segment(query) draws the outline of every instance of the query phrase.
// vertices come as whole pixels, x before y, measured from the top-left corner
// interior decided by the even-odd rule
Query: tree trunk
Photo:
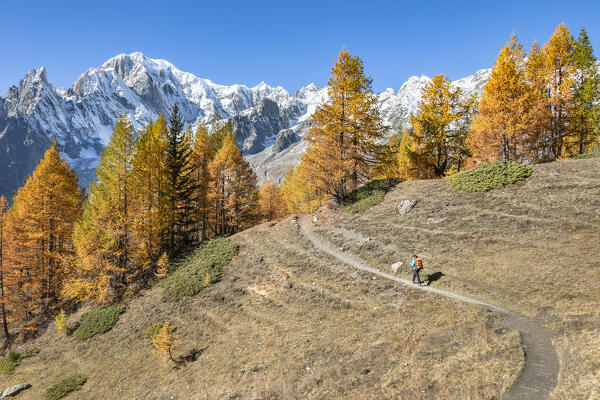
[[[584,150],[584,125],[584,118],[583,113],[580,117],[580,126],[579,145],[579,154],[583,154]]]
[[[503,132],[502,135],[503,156],[503,162],[505,162],[505,163],[509,161],[509,141],[507,136],[505,132]]]

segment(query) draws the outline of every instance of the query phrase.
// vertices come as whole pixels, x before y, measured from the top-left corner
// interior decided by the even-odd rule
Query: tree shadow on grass
[[[173,359],[175,364],[175,368],[179,368],[184,367],[188,364],[196,361],[201,354],[209,347],[207,346],[201,349],[194,348],[190,350],[186,353],[179,356]]]

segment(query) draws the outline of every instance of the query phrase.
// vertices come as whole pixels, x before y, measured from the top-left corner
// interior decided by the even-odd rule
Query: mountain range
[[[271,87],[263,82],[253,88],[236,84],[231,86],[221,85],[180,70],[166,60],[148,58],[140,52],[117,55],[98,67],[88,69],[67,89],[54,87],[48,80],[45,68],[33,69],[15,86],[10,87],[5,96],[0,98],[0,194],[10,195],[30,174],[52,140],[56,139],[64,156],[77,173],[82,186],[86,187],[92,180],[101,152],[107,144],[119,113],[129,114],[135,128],[139,129],[162,114],[168,115],[173,105],[177,103],[186,125],[211,124],[220,118],[232,121],[237,141],[247,159],[253,166],[261,183],[270,177],[279,182],[286,170],[298,161],[306,145],[302,138],[310,127],[311,116],[318,106],[327,100],[327,89],[310,84],[292,94],[281,87]],[[391,134],[400,127],[408,125],[410,114],[416,110],[422,89],[431,79],[424,75],[410,77],[398,90],[388,89],[378,94],[381,115]],[[481,92],[490,74],[491,69],[483,69],[453,83],[468,95]]]

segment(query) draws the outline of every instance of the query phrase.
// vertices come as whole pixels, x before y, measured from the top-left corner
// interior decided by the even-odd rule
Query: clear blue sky
[[[363,58],[366,71],[374,80],[374,88],[379,91],[389,87],[396,89],[411,75],[443,73],[457,79],[492,65],[500,48],[514,30],[527,48],[534,39],[545,43],[558,23],[564,21],[575,35],[585,25],[598,55],[600,47],[600,1],[486,1],[402,1],[354,0],[206,1],[58,1],[4,1],[0,6],[0,95],[24,76],[28,69],[45,65],[51,82],[60,87],[67,87],[87,68],[99,65],[118,53],[140,51],[150,57],[167,59],[181,69],[222,84],[240,83],[252,86],[264,81],[270,85],[280,85],[292,91],[312,82],[321,87],[325,84],[333,61],[343,46]]]

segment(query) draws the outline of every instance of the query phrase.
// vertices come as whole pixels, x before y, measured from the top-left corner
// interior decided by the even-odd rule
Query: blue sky
[[[575,35],[585,26],[596,50],[600,49],[600,1],[408,1],[301,1],[160,1],[6,1],[0,4],[0,95],[24,76],[28,69],[45,65],[51,82],[60,87],[67,87],[87,68],[99,65],[116,54],[140,51],[150,57],[167,59],[181,69],[222,84],[240,83],[252,86],[264,81],[270,85],[280,85],[292,91],[312,82],[320,86],[325,85],[332,63],[343,46],[363,58],[367,74],[373,78],[376,92],[389,87],[396,89],[411,75],[443,73],[457,79],[492,65],[500,48],[514,30],[527,48],[534,39],[545,43],[558,23],[564,21]]]

